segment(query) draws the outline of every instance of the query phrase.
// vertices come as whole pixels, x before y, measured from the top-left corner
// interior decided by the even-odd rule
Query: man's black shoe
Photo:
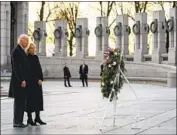
[[[23,124],[14,124],[13,127],[22,128],[24,128],[28,126],[29,125],[26,125],[22,123]]]

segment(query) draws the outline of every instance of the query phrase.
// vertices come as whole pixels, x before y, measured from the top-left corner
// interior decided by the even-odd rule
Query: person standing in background
[[[82,81],[83,86],[84,88],[86,83],[87,88],[88,86],[88,75],[87,77],[88,73],[88,67],[85,63],[84,60],[82,65],[80,65],[79,74],[80,74],[80,78]],[[85,81],[85,84],[84,83]]]
[[[64,86],[67,87],[70,86],[68,87],[72,87],[70,84],[70,80],[71,76],[69,68],[65,62],[65,65],[63,69],[64,75]],[[68,82],[68,86],[67,86],[66,81]]]

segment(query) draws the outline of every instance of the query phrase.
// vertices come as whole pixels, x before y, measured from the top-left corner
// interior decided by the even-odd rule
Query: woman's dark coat
[[[40,64],[39,59],[37,55],[30,55],[29,53],[28,58],[28,59],[30,67],[29,85],[28,91],[27,102],[27,112],[42,111],[43,109],[43,98],[42,85],[39,85],[38,82],[40,80],[44,81],[43,80],[43,76],[42,69]]]

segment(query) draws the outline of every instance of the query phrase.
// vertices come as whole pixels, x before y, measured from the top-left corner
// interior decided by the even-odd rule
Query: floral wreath
[[[110,95],[113,88],[115,90],[116,98],[117,100],[118,98],[117,94],[120,93],[120,89],[122,88],[123,84],[123,77],[120,73],[119,79],[119,83],[116,79],[116,82],[115,79],[117,75],[118,72],[121,72],[119,71],[118,70],[120,64],[120,69],[121,69],[123,73],[127,70],[123,67],[125,66],[123,59],[123,56],[121,59],[121,49],[119,48],[115,48],[115,49],[108,47],[104,53],[104,60],[105,60],[103,64],[103,68],[101,78],[101,92],[103,96],[103,98],[109,98],[109,96],[111,96],[110,100],[112,102],[114,94]]]

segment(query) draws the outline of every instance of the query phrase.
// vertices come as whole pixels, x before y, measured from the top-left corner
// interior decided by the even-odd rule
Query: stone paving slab
[[[119,96],[116,109],[117,111],[116,116],[115,127],[113,127],[113,116],[109,116],[113,114],[113,103],[110,103],[108,110],[107,117],[104,122],[103,128],[103,132],[99,131],[101,121],[102,121],[104,113],[107,103],[107,99],[103,99],[100,90],[100,82],[89,82],[89,87],[81,87],[81,82],[72,82],[73,88],[68,88],[64,87],[62,81],[45,81],[43,85],[44,97],[44,107],[45,111],[42,111],[41,114],[42,119],[47,122],[47,125],[43,126],[32,127],[30,126],[24,129],[12,128],[13,114],[13,100],[6,97],[1,97],[1,133],[4,134],[103,134],[163,134],[167,133],[172,134],[176,134],[176,89],[153,85],[147,84],[132,84],[133,88],[137,94],[140,100],[140,115],[141,121],[137,122],[134,118],[136,117],[138,108],[135,96],[129,87],[128,84],[124,84],[123,88]],[[4,89],[8,89],[9,82],[4,82],[0,85],[2,85]],[[139,124],[140,129],[134,129],[130,128],[135,124]],[[27,116],[25,112],[24,123],[26,123]]]

